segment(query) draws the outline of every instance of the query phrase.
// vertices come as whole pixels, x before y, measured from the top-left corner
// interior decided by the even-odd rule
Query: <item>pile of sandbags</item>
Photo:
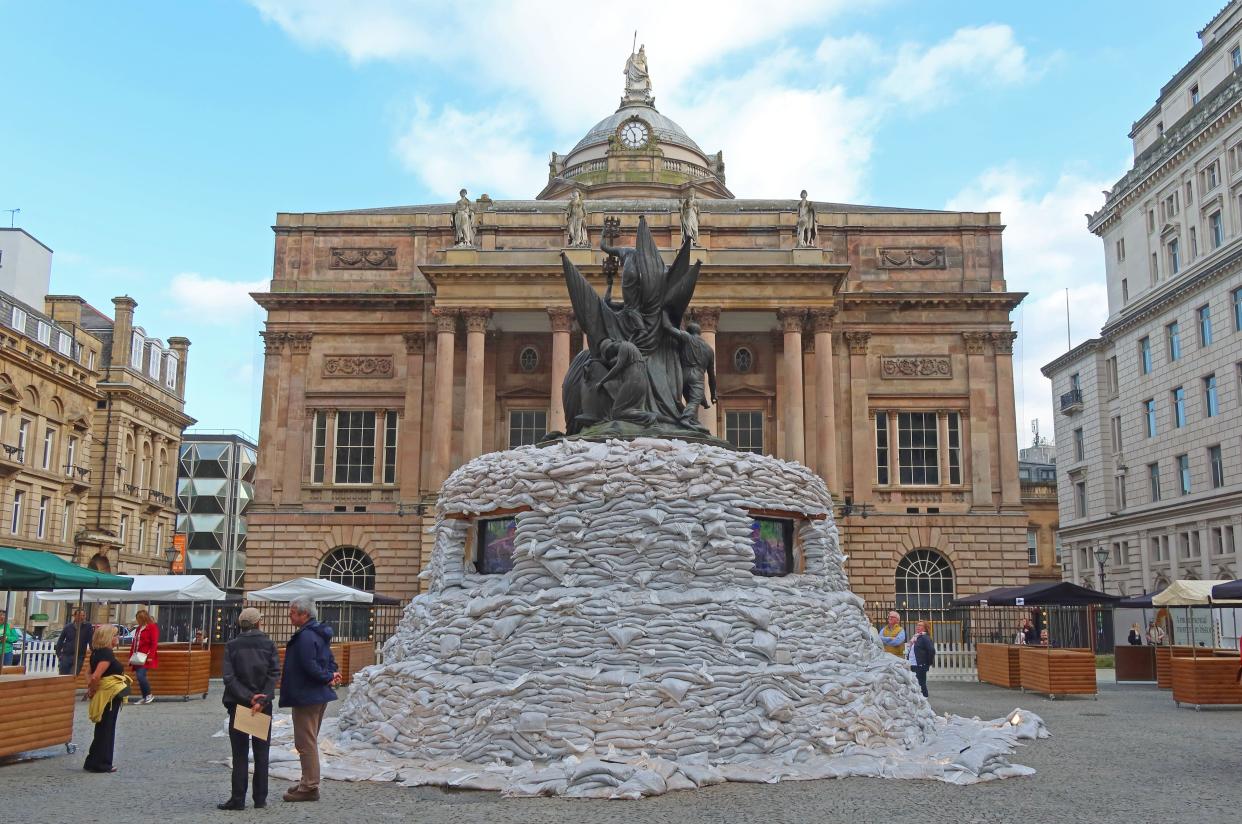
[[[700,444],[641,439],[603,442],[569,441],[484,455],[452,473],[440,496],[433,555],[425,571],[429,593],[413,599],[380,664],[360,672],[329,736],[328,775],[424,783],[499,789],[509,793],[629,798],[724,781],[859,775],[930,777],[961,782],[1014,773],[1003,756],[1015,735],[1009,724],[938,720],[921,696],[907,665],[878,647],[859,599],[848,590],[828,493],[818,477],[800,465]],[[755,576],[752,529],[756,512],[796,521],[795,573],[780,577]],[[511,572],[481,576],[474,567],[476,518],[517,510]],[[987,750],[959,756],[976,738]],[[1043,728],[1028,715],[1027,734]]]

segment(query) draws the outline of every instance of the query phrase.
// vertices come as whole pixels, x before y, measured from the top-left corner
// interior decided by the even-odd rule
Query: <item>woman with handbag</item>
[[[137,624],[131,647],[130,662],[141,690],[141,697],[134,700],[134,704],[148,704],[154,701],[148,679],[147,670],[158,668],[159,627],[151,619],[149,613],[144,609],[139,609],[135,616]]]
[[[95,629],[91,639],[90,674],[87,687],[87,696],[89,700],[89,717],[95,723],[93,738],[83,767],[87,772],[108,773],[116,771],[113,762],[116,725],[120,710],[130,689],[130,683],[122,665],[116,658],[112,648],[115,643],[116,625],[102,624]]]

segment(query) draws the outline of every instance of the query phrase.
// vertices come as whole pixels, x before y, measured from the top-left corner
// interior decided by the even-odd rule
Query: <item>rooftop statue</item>
[[[637,52],[631,54],[627,60],[625,68],[626,84],[622,105],[654,105],[654,99],[651,92],[652,87],[645,50],[645,45],[639,47]]]
[[[454,245],[460,247],[471,247],[475,245],[476,232],[478,224],[478,215],[474,205],[467,196],[467,190],[462,188],[452,214],[452,224],[454,231]]]
[[[689,438],[725,444],[709,435],[696,418],[697,408],[705,402],[704,379],[709,378],[714,387],[713,364],[702,350],[709,347],[699,338],[680,329],[698,278],[700,263],[690,264],[691,238],[686,236],[673,263],[666,268],[644,217],[639,218],[635,247],[611,247],[612,231],[601,237],[601,249],[616,259],[620,269],[622,302],[612,302],[612,278],[602,298],[567,257],[562,255],[563,272],[575,315],[589,345],[572,360],[562,388],[568,435],[591,437],[626,437],[643,436]]]

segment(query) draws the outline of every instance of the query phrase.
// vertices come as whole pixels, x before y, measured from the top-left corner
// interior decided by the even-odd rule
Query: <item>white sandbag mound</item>
[[[773,781],[861,775],[971,782],[1031,773],[1005,759],[1018,738],[1047,735],[1039,718],[1028,713],[992,722],[935,716],[904,662],[884,652],[875,641],[858,597],[849,592],[829,496],[821,478],[798,464],[706,445],[655,439],[604,442],[572,441],[486,454],[455,471],[441,489],[433,555],[424,567],[427,592],[410,602],[397,633],[384,646],[384,663],[359,672],[336,721],[324,727],[324,776],[498,790],[509,795],[555,795],[627,799],[728,781]],[[757,577],[751,530],[756,513],[795,519],[795,575]],[[516,512],[512,571],[484,576],[475,572],[476,518]],[[271,763],[276,775],[297,773],[291,750],[277,735]]]

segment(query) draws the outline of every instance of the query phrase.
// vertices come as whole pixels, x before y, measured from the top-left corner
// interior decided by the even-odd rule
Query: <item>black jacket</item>
[[[926,633],[917,635],[913,643],[914,655],[918,666],[928,668],[934,666],[934,659],[935,655],[934,644]]]
[[[245,630],[227,644],[223,661],[223,673],[224,693],[222,700],[225,706],[239,705],[250,706],[254,695],[260,693],[266,696],[265,706],[270,707],[275,692],[276,680],[279,670],[279,661],[276,646],[266,634],[257,629]]]
[[[55,650],[58,657],[65,657],[72,656],[76,653],[76,660],[81,661],[89,648],[94,628],[89,622],[83,621],[80,631],[78,625],[71,621],[63,629],[56,642]]]

